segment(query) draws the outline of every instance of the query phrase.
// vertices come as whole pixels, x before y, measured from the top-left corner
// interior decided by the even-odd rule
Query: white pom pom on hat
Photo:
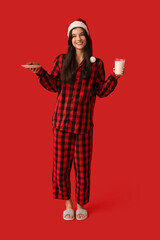
[[[96,58],[93,56],[90,57],[90,62],[93,63],[96,61]]]
[[[68,28],[67,35],[69,38],[69,34],[72,29],[78,27],[80,27],[86,30],[86,31],[89,36],[89,32],[88,27],[86,21],[80,18],[77,19],[70,24]],[[93,56],[90,57],[90,62],[93,63],[96,61],[96,58]]]

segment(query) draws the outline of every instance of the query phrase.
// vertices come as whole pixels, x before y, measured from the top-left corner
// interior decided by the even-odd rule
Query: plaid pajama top
[[[116,88],[117,82],[118,77],[113,73],[105,80],[105,75],[104,64],[102,60],[96,57],[96,61],[92,65],[92,72],[89,81],[82,78],[81,71],[82,66],[85,60],[83,60],[76,70],[76,75],[74,84],[68,83],[62,83],[60,75],[65,54],[59,54],[53,62],[53,69],[50,75],[43,67],[36,75],[39,77],[39,81],[42,86],[49,91],[58,92],[56,106],[52,118],[52,123],[53,127],[62,130],[75,133],[82,133],[89,132],[90,128],[94,126],[93,121],[93,116],[95,103],[96,99],[96,95],[101,98],[107,96]]]

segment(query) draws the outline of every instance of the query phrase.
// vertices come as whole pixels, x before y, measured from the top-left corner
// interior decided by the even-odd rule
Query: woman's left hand
[[[123,74],[117,74],[115,75],[119,77],[123,75],[124,75],[125,71],[125,67],[124,66],[122,73]],[[113,68],[113,72],[115,73],[115,68]]]

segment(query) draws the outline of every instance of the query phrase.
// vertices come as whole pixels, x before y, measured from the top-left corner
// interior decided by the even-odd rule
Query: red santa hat
[[[77,19],[70,24],[68,28],[67,35],[69,38],[69,34],[72,29],[78,27],[85,29],[88,35],[89,35],[89,31],[86,21],[80,18]],[[90,60],[93,64],[96,60],[97,59],[93,56],[92,57],[91,55]]]
[[[86,31],[89,36],[89,32],[88,27],[86,21],[80,18],[77,19],[70,24],[68,28],[67,35],[69,38],[69,34],[70,32],[73,28],[80,27],[86,30]]]

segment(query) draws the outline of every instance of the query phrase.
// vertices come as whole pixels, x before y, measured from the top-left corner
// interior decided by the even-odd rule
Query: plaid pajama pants
[[[59,130],[53,127],[53,167],[52,176],[53,198],[56,199],[70,199],[71,197],[70,171],[71,171],[72,162],[74,159],[75,181],[75,198],[77,203],[83,205],[89,202],[90,188],[90,184],[91,162],[92,155],[93,135],[93,127],[89,132],[81,134],[77,134],[70,132]]]

